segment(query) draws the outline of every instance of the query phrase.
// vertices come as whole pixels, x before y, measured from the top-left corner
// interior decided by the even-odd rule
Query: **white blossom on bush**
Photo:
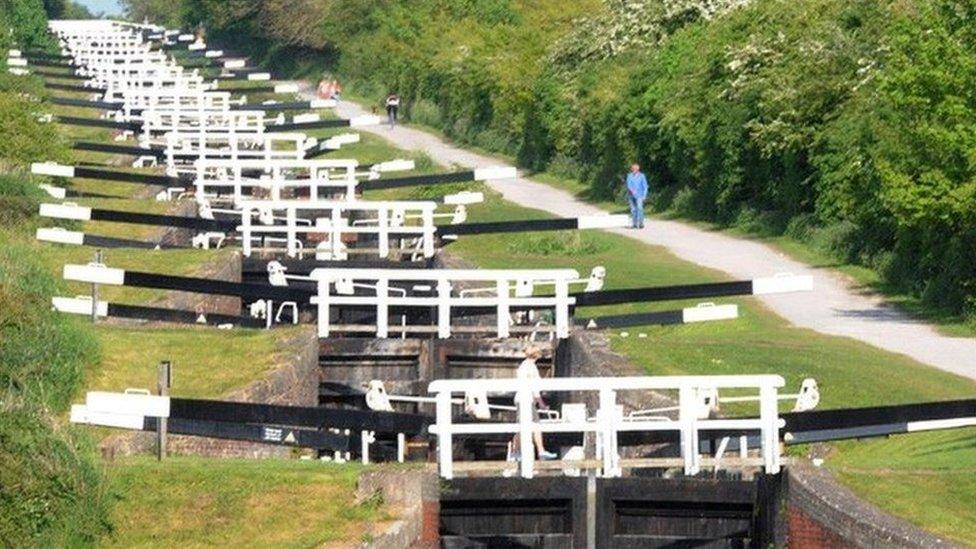
[[[632,49],[653,46],[670,33],[684,25],[699,20],[708,20],[727,11],[749,4],[752,0],[604,0],[605,10],[597,16],[584,18],[576,22],[576,30],[555,45],[547,59],[551,67],[571,72],[583,62],[606,59]]]

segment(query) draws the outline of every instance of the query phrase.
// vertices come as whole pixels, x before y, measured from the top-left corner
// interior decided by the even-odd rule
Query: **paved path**
[[[934,328],[882,303],[881,298],[860,293],[845,276],[829,270],[812,268],[789,258],[766,245],[696,228],[680,222],[649,219],[644,230],[619,229],[612,232],[653,245],[664,247],[682,259],[724,272],[736,279],[747,279],[780,273],[809,274],[814,277],[814,292],[756,296],[768,307],[797,326],[827,334],[851,337],[888,351],[904,354],[920,362],[976,380],[976,338],[954,338],[938,334]],[[436,163],[472,168],[503,165],[501,161],[450,145],[431,133],[401,126],[394,129],[383,126],[361,129],[384,137],[401,149],[426,152]],[[601,209],[577,200],[569,193],[522,177],[514,180],[492,182],[490,186],[512,202],[565,217],[602,213]],[[339,117],[350,118],[367,112],[356,104],[343,100],[338,109]]]

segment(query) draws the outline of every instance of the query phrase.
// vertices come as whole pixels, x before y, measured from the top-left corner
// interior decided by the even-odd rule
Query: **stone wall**
[[[575,330],[568,339],[562,341],[557,350],[556,359],[558,364],[557,375],[566,377],[641,376],[649,373],[634,365],[626,358],[610,349],[610,341],[604,333],[596,331]],[[618,394],[618,402],[631,409],[643,409],[657,407],[673,406],[675,402],[667,396],[646,391],[640,393],[626,392]],[[573,395],[580,401],[590,400],[586,403],[593,408],[597,407],[596,396],[593,392],[588,392],[583,399],[581,395]]]
[[[786,539],[781,541],[791,547],[813,548],[826,547],[834,548],[855,547],[917,548],[956,547],[953,543],[933,535],[900,519],[887,514],[859,498],[847,488],[840,484],[828,471],[801,460],[797,460],[787,469],[786,508]]]
[[[398,518],[382,533],[366,545],[371,549],[433,548],[439,547],[439,479],[436,473],[418,467],[408,466],[392,466],[385,468],[366,471],[359,478],[356,501],[360,502],[377,496],[381,497],[385,508]]]

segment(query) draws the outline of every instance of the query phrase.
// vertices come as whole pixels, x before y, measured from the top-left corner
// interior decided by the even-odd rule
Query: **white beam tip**
[[[807,291],[813,291],[813,277],[810,275],[797,275],[781,274],[771,277],[759,278],[753,279],[753,293],[754,295]]]
[[[306,113],[304,114],[295,115],[292,120],[293,123],[301,123],[316,122],[320,120],[320,116],[315,113]]]
[[[488,168],[480,168],[474,170],[474,179],[477,181],[482,181],[508,179],[513,179],[517,177],[517,172],[515,167],[490,167]]]
[[[63,278],[66,280],[96,284],[119,285],[123,285],[125,273],[124,269],[112,268],[102,266],[65,264],[63,268]]]
[[[10,49],[8,53],[9,57],[21,57],[22,55],[22,51],[18,49]]]
[[[328,138],[335,143],[340,145],[357,143],[361,140],[360,134],[356,133],[344,133]]]
[[[221,50],[207,50],[204,55],[207,58],[217,58],[223,56],[223,51]]]
[[[170,409],[170,397],[128,392],[124,393],[95,391],[89,391],[86,396],[86,405],[89,413],[107,413],[159,417],[169,417]]]
[[[316,99],[310,101],[310,109],[318,109],[335,108],[337,105],[337,101],[330,99]]]
[[[52,306],[54,310],[63,313],[83,315],[91,315],[93,302],[90,297],[78,297],[72,298],[56,296],[52,298]],[[95,308],[97,316],[102,317],[106,317],[108,313],[108,302],[102,301],[98,301]]]
[[[484,194],[481,192],[464,191],[454,194],[445,195],[443,199],[444,204],[449,205],[467,205],[480,203],[484,202]]]
[[[189,44],[187,48],[190,51],[194,51],[205,50],[206,48],[206,44],[201,42],[195,42],[190,44]]]
[[[247,80],[252,81],[267,81],[271,80],[271,74],[267,72],[261,72],[259,73],[251,73],[247,75]]]
[[[284,84],[279,84],[274,86],[274,93],[284,94],[285,93],[299,93],[299,88],[298,84],[294,83],[286,83]]]
[[[59,177],[74,177],[74,167],[51,162],[31,163],[31,172],[35,174]]]
[[[623,214],[599,214],[601,215],[580,216],[577,221],[579,229],[608,228],[618,228],[630,226],[631,221],[630,216]]]
[[[349,120],[349,127],[360,127],[378,125],[381,123],[381,118],[376,115],[367,114],[355,117]]]
[[[35,236],[38,241],[65,244],[79,245],[83,244],[84,233],[76,231],[72,231],[61,228],[37,228]]]
[[[88,424],[87,410],[86,406],[83,404],[72,404],[70,412],[70,422],[77,424]]]
[[[193,34],[179,34],[177,38],[177,41],[182,42],[192,42],[195,38]]]
[[[38,187],[46,192],[50,196],[54,198],[61,199],[65,199],[67,195],[66,194],[66,189],[64,188],[51,185],[47,184],[39,184]]]
[[[734,304],[720,305],[715,305],[711,303],[704,303],[694,307],[686,308],[682,310],[682,316],[683,322],[687,323],[733,319],[738,318],[738,306]]]
[[[402,171],[406,171],[415,169],[415,163],[413,160],[399,159],[390,161],[382,162],[373,166],[374,171],[383,172]]]
[[[243,68],[246,64],[246,60],[242,59],[231,59],[223,62],[223,67],[228,69],[239,68]]]
[[[41,203],[39,210],[39,216],[46,217],[61,219],[76,220],[86,221],[91,219],[91,208],[72,204],[57,204]]]
[[[28,64],[26,59],[15,57],[8,57],[7,62],[8,66],[13,67],[26,67]]]

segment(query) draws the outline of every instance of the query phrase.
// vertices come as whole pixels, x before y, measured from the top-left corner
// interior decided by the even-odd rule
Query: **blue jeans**
[[[643,227],[644,223],[644,210],[643,199],[639,199],[632,194],[628,194],[629,203],[632,219],[632,225],[634,228]]]

